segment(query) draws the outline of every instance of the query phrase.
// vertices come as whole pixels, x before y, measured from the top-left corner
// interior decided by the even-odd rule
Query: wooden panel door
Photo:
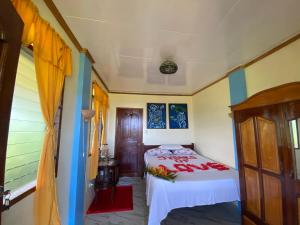
[[[246,164],[251,165],[255,167],[257,167],[257,161],[255,136],[254,122],[254,118],[252,117],[253,118],[249,118],[245,121],[240,124],[241,136],[241,143],[243,151],[242,152],[245,165]]]
[[[266,119],[259,117],[256,118],[257,123],[257,127],[259,144],[261,163],[261,165],[262,169],[279,174],[280,174],[280,163],[278,149],[277,141],[276,128],[276,124],[274,121]]]
[[[241,189],[242,211],[244,224],[290,225],[285,219],[286,212],[284,208],[285,198],[285,177],[283,171],[283,148],[282,137],[284,130],[281,125],[282,123],[282,108],[276,105],[261,108],[251,109],[240,111],[234,113],[237,135],[237,142],[239,158],[239,166]]]
[[[246,200],[245,205],[245,209],[250,212],[254,215],[259,218],[261,218],[261,197],[260,184],[259,173],[257,170],[245,167],[244,170],[245,182],[246,196],[245,194]]]
[[[264,197],[265,211],[265,221],[267,224],[278,225],[282,225],[283,223],[283,218],[282,191],[282,187],[281,180],[276,177],[271,175],[263,174],[263,191]]]
[[[14,8],[10,0],[1,0],[0,3],[0,101],[1,105],[0,110],[0,174],[0,186],[4,186],[5,161],[6,159],[6,151],[8,134],[10,118],[11,107],[15,82],[16,73],[20,51],[21,44],[21,40],[23,28],[23,23]],[[2,209],[0,210],[0,225],[1,223],[1,213]],[[2,200],[1,192],[0,194],[0,200]],[[0,205],[2,207],[2,202]]]
[[[141,176],[143,167],[143,154],[142,147],[143,125],[143,109],[129,108],[117,108],[116,129],[116,137],[115,150],[117,158],[120,160],[120,176]]]

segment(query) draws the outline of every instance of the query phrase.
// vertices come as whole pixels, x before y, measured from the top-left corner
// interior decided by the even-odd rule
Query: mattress
[[[149,214],[148,225],[159,225],[160,223],[172,209],[186,207],[191,207],[205,205],[210,205],[225,202],[231,202],[240,200],[238,172],[235,170],[197,154],[191,155],[187,155],[153,156],[145,153],[144,157],[146,166],[156,166],[163,165],[169,170],[176,171],[177,176],[174,183],[147,174],[146,183],[146,194],[147,204],[149,207]]]

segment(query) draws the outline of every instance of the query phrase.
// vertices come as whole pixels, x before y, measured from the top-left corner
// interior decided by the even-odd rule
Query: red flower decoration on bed
[[[145,171],[152,175],[169,181],[174,182],[177,175],[173,172],[172,172],[166,167],[162,165],[161,165],[157,167],[147,167]]]
[[[171,172],[190,172],[188,173],[194,172],[194,169],[198,170],[202,170],[202,171],[211,169],[215,169],[219,171],[223,171],[228,170],[230,169],[226,166],[222,164],[213,162],[206,162],[208,163],[203,163],[199,165],[191,164],[173,164],[173,166],[176,170]]]

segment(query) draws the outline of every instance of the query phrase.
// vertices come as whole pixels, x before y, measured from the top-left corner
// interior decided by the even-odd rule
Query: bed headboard
[[[161,145],[147,145],[143,144],[144,148],[144,152],[145,152],[150,149],[157,148]],[[194,143],[187,145],[182,145],[183,147],[188,148],[194,150],[195,150],[194,147]]]

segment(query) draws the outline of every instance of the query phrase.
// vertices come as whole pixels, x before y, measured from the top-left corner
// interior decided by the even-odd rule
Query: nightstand
[[[116,188],[119,178],[119,161],[115,159],[111,159],[107,160],[99,160],[98,169],[98,174],[96,178],[95,185],[95,192],[97,192],[101,190],[112,188],[112,200],[113,200]]]

